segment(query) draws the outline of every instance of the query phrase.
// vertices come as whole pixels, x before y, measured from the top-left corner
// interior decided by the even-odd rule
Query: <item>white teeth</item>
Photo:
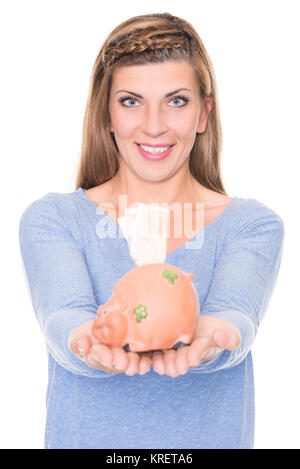
[[[142,149],[148,152],[153,154],[157,154],[165,152],[171,146],[163,147],[150,147],[142,145],[139,145]]]

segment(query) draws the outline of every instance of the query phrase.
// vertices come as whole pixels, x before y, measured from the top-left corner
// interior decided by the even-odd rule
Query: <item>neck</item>
[[[190,172],[189,168],[183,168],[170,178],[162,181],[155,182],[143,180],[130,171],[123,171],[120,166],[118,173],[111,179],[113,197],[117,200],[120,195],[125,195],[128,207],[134,203],[142,203],[146,204],[157,203],[166,203],[170,205],[175,202],[180,203],[190,203],[195,201],[202,202],[199,199],[199,191],[200,185]]]

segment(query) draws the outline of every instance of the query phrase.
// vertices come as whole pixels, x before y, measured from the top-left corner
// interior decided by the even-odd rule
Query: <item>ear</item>
[[[197,131],[197,133],[203,134],[206,129],[207,122],[209,114],[213,106],[213,101],[211,96],[210,96],[206,98],[202,104],[202,108],[198,126]]]

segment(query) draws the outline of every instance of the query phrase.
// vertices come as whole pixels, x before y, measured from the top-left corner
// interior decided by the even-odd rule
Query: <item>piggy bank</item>
[[[127,351],[139,352],[152,350],[175,349],[191,343],[195,332],[197,320],[200,313],[200,307],[197,293],[193,284],[194,273],[187,273],[172,265],[164,263],[154,263],[136,267],[125,274],[116,284],[111,297],[107,303],[99,306],[97,318],[93,322],[92,333],[101,343],[111,346],[123,347]]]

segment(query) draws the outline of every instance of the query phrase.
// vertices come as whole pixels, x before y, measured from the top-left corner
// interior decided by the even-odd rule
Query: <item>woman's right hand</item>
[[[92,320],[84,323],[70,333],[69,338],[69,347],[72,352],[89,366],[93,368],[106,371],[115,374],[123,372],[129,376],[131,376],[137,373],[141,375],[145,374],[150,370],[152,362],[152,352],[146,352],[141,353],[131,352],[126,352],[123,348],[104,345],[92,334],[91,330],[94,321]]]

